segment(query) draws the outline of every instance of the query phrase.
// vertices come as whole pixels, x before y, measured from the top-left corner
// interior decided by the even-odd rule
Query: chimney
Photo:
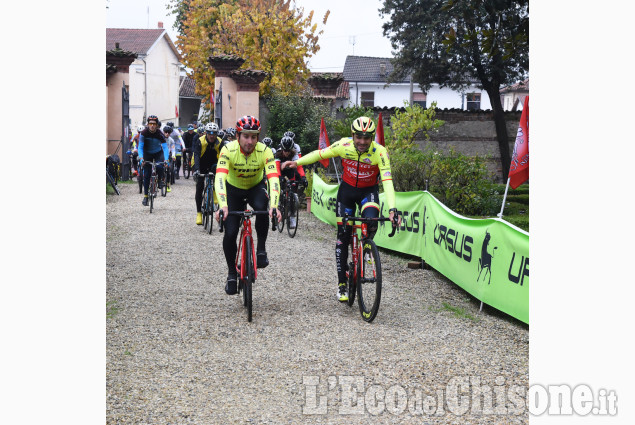
[[[158,27],[159,29],[163,29],[163,22],[158,21],[160,22],[158,22]]]
[[[385,62],[381,62],[380,65],[380,69],[379,73],[382,77],[386,75],[386,64]]]

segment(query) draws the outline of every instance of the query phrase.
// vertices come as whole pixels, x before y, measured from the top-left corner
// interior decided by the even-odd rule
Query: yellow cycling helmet
[[[369,136],[373,137],[376,130],[376,126],[374,122],[371,118],[365,116],[361,116],[363,117],[356,118],[353,122],[351,126],[352,133],[356,135],[361,137],[365,136]]]

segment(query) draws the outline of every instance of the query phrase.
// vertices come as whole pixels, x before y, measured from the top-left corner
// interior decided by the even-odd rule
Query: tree
[[[246,60],[242,67],[267,71],[267,76],[261,85],[261,94],[266,94],[275,89],[283,93],[299,92],[307,86],[306,81],[310,74],[306,66],[306,59],[316,53],[319,49],[318,41],[322,31],[317,32],[317,24],[312,24],[313,10],[305,17],[303,8],[291,8],[291,0],[171,0],[172,13],[177,16],[175,26],[181,33],[177,41],[177,45],[183,54],[185,65],[192,70],[192,77],[195,81],[197,94],[208,95],[214,84],[215,73],[208,63],[209,56],[228,55],[236,55]],[[322,23],[327,21],[329,12],[327,11]]]
[[[394,61],[395,71],[390,78],[396,80],[410,74],[424,92],[434,83],[458,90],[466,89],[471,79],[476,79],[487,93],[491,101],[502,165],[503,180],[507,178],[510,162],[509,143],[500,93],[501,86],[512,84],[526,77],[529,64],[528,54],[529,12],[528,0],[384,0],[384,6],[380,10],[381,15],[390,14],[390,20],[383,25],[384,35],[388,36],[396,53]]]

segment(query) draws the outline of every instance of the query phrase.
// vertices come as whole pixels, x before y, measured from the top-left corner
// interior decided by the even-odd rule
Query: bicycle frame
[[[236,259],[236,271],[240,273],[240,278],[243,279],[245,278],[246,251],[244,249],[245,240],[247,236],[251,236],[251,248],[253,263],[255,266],[256,262],[256,253],[253,246],[253,239],[251,221],[250,217],[253,215],[253,211],[245,211],[245,215],[241,218],[241,229]],[[257,279],[257,266],[254,269],[254,279]]]

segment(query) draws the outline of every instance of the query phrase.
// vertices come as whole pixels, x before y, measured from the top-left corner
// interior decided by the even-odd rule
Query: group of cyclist
[[[218,222],[223,214],[225,229],[222,245],[228,269],[225,290],[229,296],[237,293],[236,257],[240,218],[228,215],[228,211],[243,211],[249,203],[254,210],[269,210],[269,219],[278,205],[280,195],[286,181],[297,181],[306,188],[307,182],[303,167],[323,159],[342,157],[343,173],[336,200],[337,234],[335,253],[337,268],[337,299],[342,302],[348,301],[346,280],[348,248],[352,227],[342,225],[342,216],[353,215],[357,206],[362,217],[380,217],[378,182],[381,178],[391,219],[394,220],[397,212],[389,156],[386,148],[374,141],[376,126],[372,119],[365,117],[356,118],[351,125],[351,137],[344,137],[326,148],[302,156],[299,145],[294,141],[295,135],[290,131],[284,134],[277,149],[269,136],[259,141],[261,125],[257,117],[246,115],[237,121],[236,126],[221,130],[217,124],[212,122],[203,126],[199,123],[189,125],[184,135],[170,122],[159,132],[160,123],[156,115],[149,115],[146,127],[140,127],[135,139],[139,162],[143,168],[143,205],[147,205],[151,166],[153,160],[160,164],[157,168],[159,182],[163,180],[164,166],[167,170],[171,161],[176,164],[177,176],[185,153],[190,151],[196,186],[195,197],[197,226],[202,224],[202,204],[204,179],[199,176],[215,172],[214,190],[215,200],[219,208],[214,216]],[[268,229],[268,217],[259,215],[254,219],[257,238],[256,268],[265,268],[269,263],[266,248]],[[369,224],[368,228],[371,238],[377,232],[377,224]],[[281,221],[281,213],[277,210],[276,219]],[[290,225],[294,227],[298,224],[291,221]]]

